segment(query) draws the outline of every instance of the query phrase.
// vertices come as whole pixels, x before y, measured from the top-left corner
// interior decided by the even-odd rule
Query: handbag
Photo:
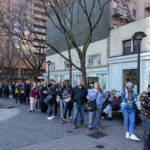
[[[49,95],[44,99],[44,103],[46,104],[50,104],[51,100],[52,100],[53,96]]]
[[[70,95],[69,98],[65,99],[64,101],[67,103],[71,101]]]
[[[59,103],[60,101],[60,96],[57,95],[56,101]]]
[[[96,93],[96,99],[92,100],[88,102],[88,110],[91,112],[98,110],[97,109],[96,101],[98,93],[97,95]]]

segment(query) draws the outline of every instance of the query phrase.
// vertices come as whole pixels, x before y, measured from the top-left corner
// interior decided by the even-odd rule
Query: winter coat
[[[41,92],[41,96],[40,100],[43,104],[44,102],[45,97],[46,98],[48,94],[44,93],[47,92],[48,92],[48,88],[46,87],[42,87]]]
[[[30,84],[25,84],[24,89],[24,94],[25,96],[29,96],[30,94]]]
[[[70,95],[68,90],[66,89],[64,89],[62,96],[63,99],[68,99]]]
[[[120,97],[114,99],[112,103],[109,105],[113,108],[111,109],[115,111],[120,109],[120,105],[122,101],[121,99],[121,95]]]
[[[60,99],[62,99],[62,96],[65,89],[65,87],[63,88],[58,89],[58,94],[57,92],[58,96],[60,96]]]
[[[85,103],[87,103],[87,97],[86,99],[87,95],[87,92],[86,87],[85,89],[83,85],[80,89],[77,85],[76,87],[75,87],[72,89],[71,98],[72,103],[76,103],[81,105]]]

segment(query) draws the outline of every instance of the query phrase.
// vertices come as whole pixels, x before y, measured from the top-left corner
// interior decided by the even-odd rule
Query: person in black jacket
[[[86,127],[86,125],[84,123],[84,113],[85,105],[87,102],[87,91],[82,84],[82,81],[81,80],[77,80],[77,86],[73,88],[71,96],[71,98],[73,105],[73,128],[76,129],[77,127],[77,123],[78,113],[80,113],[80,124],[82,127]]]
[[[15,98],[15,82],[13,82],[12,85],[12,89],[13,101]]]
[[[55,118],[55,117],[53,114],[52,116],[53,112],[53,110],[52,112],[53,108],[55,102],[56,92],[53,88],[53,85],[50,83],[48,86],[48,95],[52,96],[52,98],[48,106],[48,116],[47,120],[51,120]]]
[[[55,112],[55,116],[57,116],[57,113],[58,103],[56,99],[57,99],[58,85],[57,86],[56,81],[53,81],[52,83],[53,89],[56,93],[54,97],[54,104]]]
[[[48,95],[48,91],[47,84],[45,83],[43,83],[43,86],[41,90],[41,97],[40,101],[41,109],[41,113],[43,113],[43,114],[47,112],[48,107],[47,106],[44,102],[44,100],[47,96]]]
[[[29,105],[29,96],[30,96],[30,85],[28,81],[26,81],[26,84],[24,85],[24,99],[25,99],[25,105],[28,102],[28,105]],[[26,102],[26,101],[28,101]]]

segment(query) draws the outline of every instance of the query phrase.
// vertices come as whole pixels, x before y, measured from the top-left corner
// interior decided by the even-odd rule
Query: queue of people
[[[16,101],[16,103],[26,104],[30,104],[30,113],[34,112],[37,109],[41,109],[41,114],[48,114],[47,120],[51,120],[55,119],[58,114],[58,107],[59,105],[61,123],[63,124],[66,123],[66,119],[67,117],[67,122],[71,122],[72,116],[73,114],[73,128],[76,129],[78,128],[78,114],[80,114],[80,118],[79,123],[81,127],[87,127],[85,123],[84,116],[85,107],[88,106],[89,114],[88,124],[88,129],[92,131],[94,120],[96,121],[96,126],[98,131],[102,131],[102,128],[100,118],[105,118],[107,115],[108,121],[112,120],[112,112],[120,109],[123,115],[125,132],[125,138],[130,139],[136,141],[141,141],[135,134],[135,116],[136,108],[137,96],[133,89],[134,85],[130,82],[126,84],[124,89],[121,93],[117,92],[113,98],[109,91],[105,92],[100,87],[99,83],[94,83],[94,88],[89,90],[84,87],[81,80],[77,80],[76,86],[72,88],[71,85],[66,86],[64,82],[58,81],[58,84],[54,81],[48,85],[45,83],[39,83],[41,82],[29,84],[28,82],[24,83],[13,83],[11,89],[12,87],[12,93],[13,97]],[[144,150],[148,150],[150,147],[150,88],[150,84],[147,90],[140,95],[138,100],[140,101],[140,105],[142,116],[143,124],[144,146]],[[2,97],[3,87],[0,83],[0,97]]]

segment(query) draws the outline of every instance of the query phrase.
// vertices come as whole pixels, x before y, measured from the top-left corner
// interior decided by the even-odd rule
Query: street
[[[0,150],[60,150],[96,150],[100,149],[107,150],[142,150],[142,142],[138,142],[132,141],[128,139],[125,139],[125,135],[123,125],[123,120],[120,118],[119,120],[113,119],[112,121],[102,120],[101,121],[103,131],[100,133],[97,132],[97,130],[88,131],[88,129],[79,127],[78,129],[72,129],[72,123],[66,123],[62,125],[59,117],[51,121],[47,121],[47,115],[40,114],[40,109],[34,113],[29,113],[29,106],[21,105],[22,104],[17,104],[12,100],[6,100],[0,99],[0,104],[7,106],[15,106],[15,108],[5,109],[0,109]],[[136,135],[142,140],[142,130],[141,125],[137,125],[135,131]],[[88,113],[85,113],[85,122],[87,125],[88,117]]]

